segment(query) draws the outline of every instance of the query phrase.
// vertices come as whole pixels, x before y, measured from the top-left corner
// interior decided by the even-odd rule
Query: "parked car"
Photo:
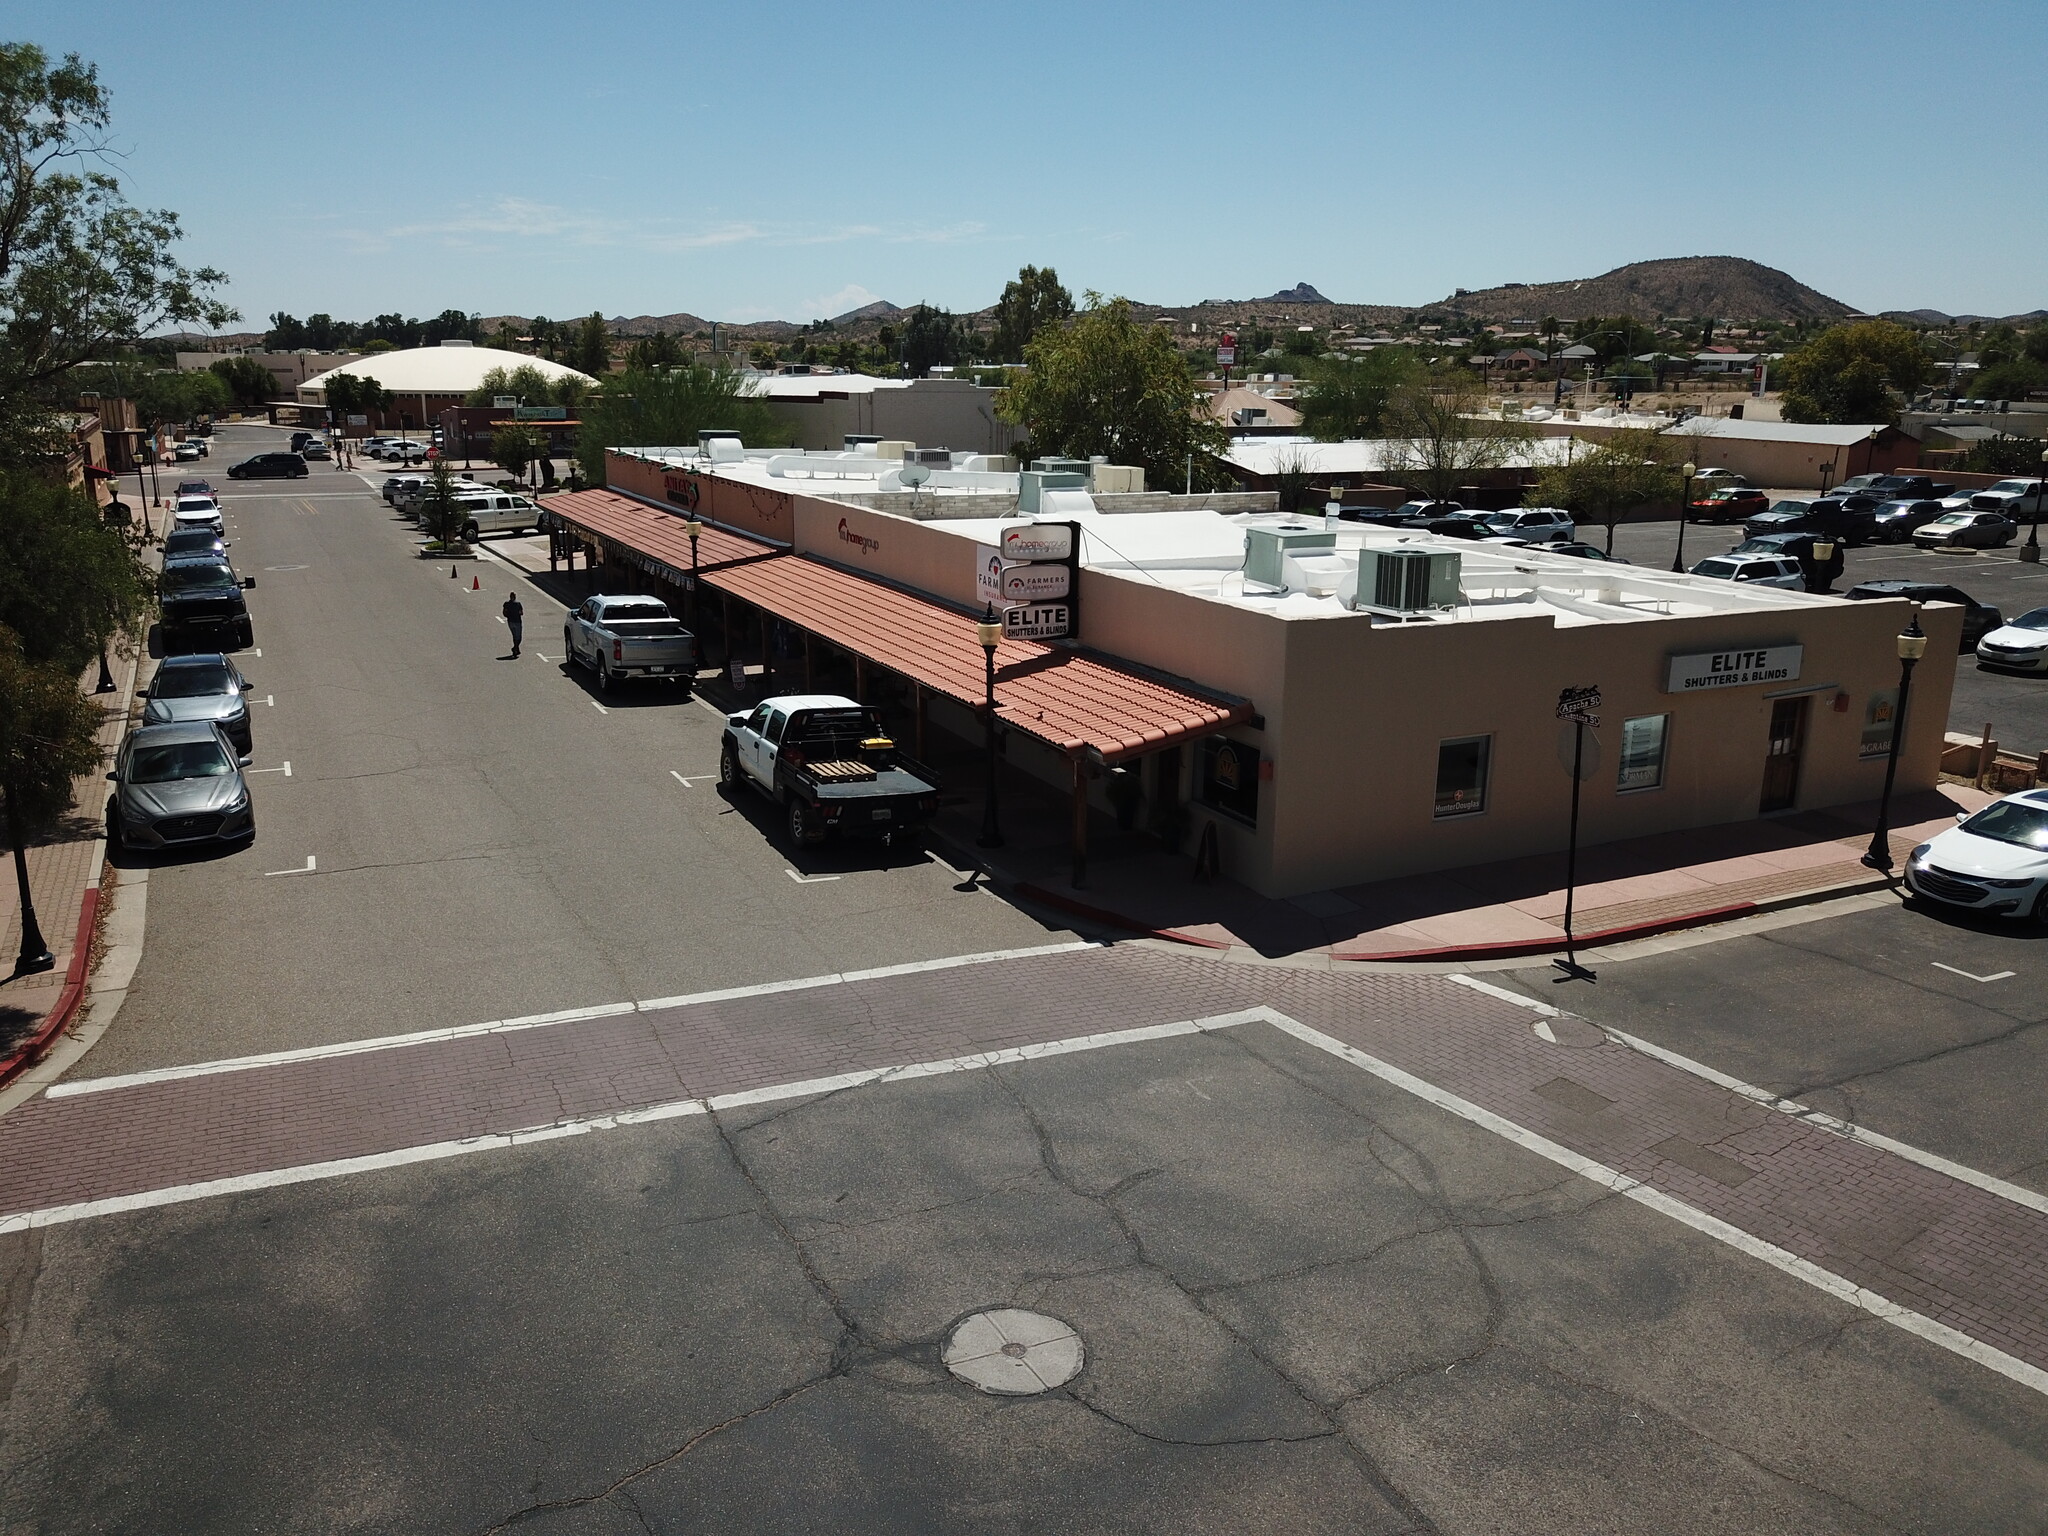
[[[210,457],[210,445],[205,437],[194,435],[184,440],[186,446],[193,448],[200,457]]]
[[[721,742],[720,783],[729,793],[748,783],[782,806],[792,844],[816,844],[832,833],[878,836],[889,842],[916,835],[938,808],[938,782],[932,772],[899,752],[883,730],[875,712],[845,697],[830,695],[790,695],[763,700],[752,712],[729,714]]]
[[[415,486],[422,482],[427,477],[420,475],[392,475],[383,482],[380,488],[380,494],[387,503],[397,507],[399,503],[399,498],[408,487]]]
[[[1845,480],[1835,485],[1829,494],[1840,497],[1861,493],[1865,491],[1884,476],[1880,473],[1866,473]]]
[[[2036,672],[2048,672],[2048,608],[2036,608],[1985,634],[1977,643],[1975,649],[1980,666]]]
[[[2010,516],[1998,511],[1969,511],[1942,514],[1914,531],[1911,537],[1916,544],[1925,548],[1994,548],[2009,545],[2017,535],[2018,524]]]
[[[206,479],[185,479],[178,482],[174,494],[181,496],[188,495],[197,495],[218,496],[215,489]]]
[[[1904,881],[1912,893],[1947,905],[1997,915],[2048,921],[2044,893],[2048,893],[2048,791],[2036,789],[2005,796],[1973,813],[1960,813],[1957,824],[1914,849],[1905,863]]]
[[[1445,516],[1463,510],[1462,504],[1448,500],[1415,500],[1403,504],[1388,514],[1388,519],[1393,526],[1416,526],[1427,519]]]
[[[164,535],[163,554],[166,561],[182,557],[191,558],[205,557],[226,560],[227,543],[219,532],[207,528],[174,527]]]
[[[1907,542],[1919,528],[1945,514],[1946,508],[1943,500],[1923,499],[1894,499],[1876,506],[1871,514],[1878,542],[1898,544]]]
[[[1903,580],[1879,580],[1856,584],[1843,595],[1850,600],[1901,598],[1918,603],[1953,603],[1965,609],[1959,654],[1971,653],[1983,637],[2003,624],[2002,613],[1994,606],[1980,603],[1953,585]]]
[[[1806,591],[1824,591],[1843,574],[1845,559],[1843,542],[1824,533],[1805,531],[1760,534],[1749,538],[1730,552],[1734,555],[1757,555],[1788,556],[1799,561]],[[1815,544],[1824,538],[1833,546],[1826,561],[1818,560],[1814,548]]]
[[[591,597],[565,618],[564,647],[569,665],[587,665],[597,672],[600,687],[608,691],[632,677],[653,677],[681,682],[687,693],[694,677],[695,640],[660,599],[642,595],[600,595]]]
[[[1546,553],[1625,564],[1630,563],[1621,556],[1610,554],[1594,544],[1577,541],[1556,543],[1519,538],[1494,536],[1482,541],[1505,548],[1528,549]]]
[[[1702,560],[1692,567],[1692,574],[1734,581],[1741,584],[1770,586],[1793,591],[1804,591],[1806,586],[1800,562],[1791,556],[1780,555],[1731,553]]]
[[[289,450],[295,453],[299,452],[309,443],[317,440],[317,433],[307,430],[301,429],[292,431],[289,441]]]
[[[472,544],[484,533],[517,533],[529,530],[539,531],[540,508],[526,496],[497,492],[473,492],[457,496],[457,505],[462,518],[461,537]]]
[[[1744,487],[1721,487],[1696,495],[1687,508],[1688,520],[1697,523],[1723,523],[1740,521],[1769,510],[1769,498],[1760,490]]]
[[[1563,543],[1576,539],[1576,526],[1571,512],[1562,509],[1546,507],[1525,507],[1507,509],[1485,514],[1483,519],[1492,534],[1522,539],[1532,543]]]
[[[176,496],[172,508],[174,528],[202,528],[224,537],[224,526],[221,508],[213,497],[200,495]]]
[[[2036,518],[2048,511],[2048,481],[2037,479],[2006,479],[1971,495],[1970,504],[1973,509],[2001,512],[2017,520],[2021,517]]]
[[[227,473],[231,479],[268,478],[301,478],[310,473],[306,461],[297,452],[273,452],[257,455],[230,467]]]
[[[1810,532],[1827,536],[1852,546],[1859,546],[1875,538],[1875,525],[1871,512],[1851,508],[1831,496],[1809,501],[1783,499],[1745,521],[1744,532],[1752,537],[1775,533]]]
[[[1458,510],[1440,515],[1413,518],[1400,526],[1445,537],[1476,540],[1491,536],[1495,531],[1489,523],[1490,513],[1476,510]]]
[[[1399,507],[1383,508],[1358,506],[1342,507],[1338,514],[1340,520],[1384,527],[1405,527],[1414,507],[1432,504],[1426,503],[1406,503]],[[1456,503],[1437,503],[1452,510],[1458,510]]]
[[[300,451],[302,457],[309,461],[331,461],[333,455],[326,444],[317,440],[308,443]]]
[[[1732,487],[1746,487],[1751,484],[1746,477],[1726,468],[1716,467],[1706,467],[1697,470],[1693,478],[1695,486],[1705,485],[1713,488]]]
[[[195,461],[203,455],[199,447],[189,442],[178,442],[173,449],[173,458],[175,462],[190,462]]]
[[[207,722],[216,723],[234,746],[242,762],[247,763],[253,751],[253,733],[245,696],[250,686],[233,662],[221,653],[198,653],[166,657],[143,693],[145,724]]]
[[[106,822],[109,843],[122,849],[154,849],[254,839],[255,823],[249,790],[232,744],[217,725],[209,721],[139,725],[124,741],[109,779],[116,785],[108,803]]]
[[[1875,477],[1868,485],[1852,490],[1837,488],[1835,496],[1857,510],[1873,510],[1886,501],[1902,499],[1934,499],[1953,491],[1953,485],[1945,483],[1937,484],[1929,476],[1887,474]]]
[[[241,647],[253,644],[253,630],[243,591],[254,586],[254,578],[238,578],[224,556],[220,557],[183,557],[166,561],[159,575],[161,624],[167,649],[193,638],[212,642],[212,649],[224,649],[223,640]]]

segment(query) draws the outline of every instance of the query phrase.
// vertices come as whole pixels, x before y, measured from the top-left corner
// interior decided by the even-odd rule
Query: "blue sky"
[[[971,309],[990,302],[1021,263],[1054,264],[1067,284],[1167,304],[1263,294],[1305,279],[1339,301],[1420,304],[1462,287],[1587,276],[1639,258],[1724,253],[1759,259],[1859,308],[1923,307],[2002,314],[2048,305],[2048,5],[1715,0],[1666,4],[900,4],[356,4],[338,12],[279,6],[56,5],[30,0],[0,33],[94,59],[111,90],[132,198],[183,215],[189,259],[223,266],[244,314],[331,312],[691,313],[727,320],[828,316],[874,297]]]

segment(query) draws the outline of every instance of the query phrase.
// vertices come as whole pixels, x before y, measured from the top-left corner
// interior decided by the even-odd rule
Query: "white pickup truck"
[[[597,595],[589,598],[565,618],[564,645],[568,663],[590,666],[597,673],[600,686],[608,692],[630,678],[650,677],[681,682],[687,692],[695,673],[693,636],[672,615],[660,599],[643,595]]]

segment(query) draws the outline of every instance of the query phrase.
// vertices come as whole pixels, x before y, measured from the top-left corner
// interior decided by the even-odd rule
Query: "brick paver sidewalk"
[[[1583,1021],[1559,1021],[1561,1044],[1538,1034],[1532,1012],[1441,977],[1263,968],[1129,947],[1035,956],[601,1017],[35,1099],[0,1122],[0,1231],[86,1202],[547,1126],[654,1106],[1265,1006],[2030,1365],[2048,1370],[2048,1213],[1754,1102],[1603,1037]]]

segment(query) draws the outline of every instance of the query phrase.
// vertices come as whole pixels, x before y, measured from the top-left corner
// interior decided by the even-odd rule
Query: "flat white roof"
[[[1398,463],[1403,446],[1398,440],[1374,439],[1321,442],[1303,436],[1235,438],[1222,457],[1227,463],[1250,474],[1268,476],[1295,469],[1313,474],[1366,474],[1383,472]],[[1566,463],[1568,451],[1562,438],[1537,438],[1508,456],[1501,467],[1524,468]]]
[[[1883,431],[1883,423],[1834,425],[1723,418],[1694,417],[1669,429],[1672,435],[1705,437],[1742,441],[1810,443],[1834,447],[1860,442]]]

